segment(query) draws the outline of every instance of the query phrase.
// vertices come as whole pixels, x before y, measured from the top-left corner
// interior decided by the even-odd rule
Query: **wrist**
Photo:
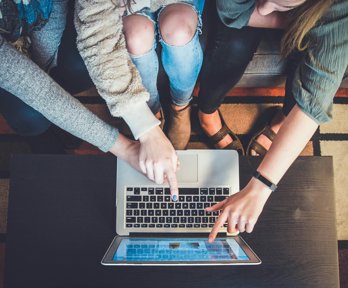
[[[251,191],[249,192],[258,196],[264,196],[266,199],[271,195],[272,191],[269,187],[265,185],[257,179],[253,177],[252,177],[247,185],[248,189],[249,187],[248,191]]]

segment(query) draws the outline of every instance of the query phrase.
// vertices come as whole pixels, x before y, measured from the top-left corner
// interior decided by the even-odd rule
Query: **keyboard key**
[[[139,203],[139,209],[145,209],[145,203]]]
[[[130,192],[128,191],[133,191],[133,187],[128,187],[127,186],[126,191]]]
[[[200,228],[200,224],[194,224],[194,228]]]
[[[184,209],[188,209],[188,203],[182,203],[182,208]]]
[[[197,216],[198,214],[197,210],[192,210],[191,213],[192,216]]]
[[[143,223],[143,217],[137,217],[137,223]]]
[[[183,216],[184,211],[182,210],[177,210],[177,216]]]
[[[156,188],[155,191],[156,195],[163,195],[164,191],[163,193],[163,188]]]
[[[178,224],[171,224],[172,229],[173,228],[177,228],[178,226]]]
[[[163,196],[157,196],[157,201],[159,202],[163,202]]]
[[[190,205],[190,209],[196,209],[196,203],[190,203],[189,207]]]
[[[179,224],[179,228],[185,228],[185,224]]]
[[[127,196],[127,202],[137,202],[141,201],[141,196]]]
[[[156,224],[156,228],[162,228],[163,226],[163,224]]]
[[[139,216],[140,215],[140,211],[138,210],[134,210],[133,212],[134,216]]]
[[[135,195],[139,195],[140,193],[140,188],[134,188],[134,193]]]
[[[229,195],[229,188],[223,188],[223,195]]]
[[[128,216],[132,216],[133,212],[132,214],[132,210],[126,210],[126,215]]]
[[[216,202],[220,202],[226,199],[226,197],[224,196],[215,196],[214,202],[215,201]]]
[[[192,202],[192,196],[186,196],[186,202]]]
[[[138,209],[138,203],[130,202],[132,203],[127,203],[126,208],[129,209]]]
[[[168,216],[169,215],[169,211],[167,210],[163,210],[162,212],[163,216]]]
[[[164,191],[165,195],[170,195],[170,188],[165,188]]]
[[[148,188],[148,194],[150,195],[154,195],[154,188]]]
[[[170,224],[164,224],[164,228],[170,228]]]
[[[195,202],[199,202],[199,196],[193,196],[193,201]]]
[[[179,200],[180,202],[184,202],[185,200],[185,196],[179,196]]]
[[[153,207],[154,205],[154,209],[159,209],[160,208],[160,204],[158,203],[154,203]]]
[[[145,223],[150,223],[151,219],[150,217],[145,217],[144,220]]]
[[[209,195],[215,195],[215,188],[209,188]]]
[[[179,188],[179,195],[199,195],[199,189],[197,188]]]
[[[222,188],[216,188],[216,195],[222,195]]]
[[[165,203],[161,203],[160,207],[162,208],[160,209],[167,209],[167,204]]]
[[[168,209],[173,209],[174,207],[174,203],[168,203]]]
[[[147,228],[148,226],[148,224],[141,224],[141,228]]]
[[[155,224],[149,224],[149,228],[155,228]]]
[[[165,223],[165,217],[159,217],[159,223]]]
[[[201,188],[200,191],[200,195],[208,195],[208,188]]]
[[[176,216],[176,210],[170,210],[170,216]]]
[[[153,216],[154,214],[154,210],[149,210],[148,213],[149,216]]]
[[[155,213],[156,216],[161,216],[161,210],[156,210]]]
[[[141,216],[147,216],[147,210],[141,210]]]
[[[149,200],[149,196],[143,196],[143,200],[144,202],[148,202]]]
[[[132,228],[133,226],[133,224],[128,224],[127,222],[126,227],[128,228]]]
[[[165,202],[170,202],[171,201],[170,196],[165,196]]]
[[[180,222],[183,223],[187,223],[187,217],[180,217]]]
[[[146,208],[148,209],[152,209],[153,207],[152,203],[146,203]]]
[[[142,192],[146,192],[147,191],[147,187],[142,187],[141,190]]]
[[[126,223],[136,223],[136,217],[126,217]]]
[[[152,202],[156,202],[156,196],[150,196],[150,201]]]

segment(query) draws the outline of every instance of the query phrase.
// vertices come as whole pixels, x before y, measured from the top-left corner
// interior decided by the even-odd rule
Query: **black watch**
[[[265,185],[273,192],[277,189],[277,185],[273,183],[267,179],[257,171],[255,171],[253,175],[253,177],[257,179]]]

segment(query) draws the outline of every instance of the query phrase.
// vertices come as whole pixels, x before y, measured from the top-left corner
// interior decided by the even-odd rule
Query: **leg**
[[[49,20],[44,27],[37,31],[34,31],[31,36],[32,44],[31,48],[32,60],[42,68],[42,69],[47,71],[51,68],[56,64],[58,50],[66,23],[67,7],[68,0],[54,0],[51,14]]]
[[[189,141],[191,132],[190,117],[190,108],[189,103],[192,98],[192,93],[202,64],[203,54],[198,35],[200,31],[201,22],[200,17],[192,6],[185,4],[173,4],[164,8],[159,14],[159,20],[160,40],[162,47],[162,61],[164,69],[169,78],[170,88],[172,103],[170,110],[170,118],[168,126],[168,137],[176,149],[185,149]]]
[[[32,108],[16,97],[5,90],[0,88],[0,111],[11,127],[19,134],[23,136],[34,136],[39,135],[43,133],[50,127],[50,123],[43,115]]]
[[[239,29],[228,28],[223,24],[215,11],[214,19],[215,31],[214,39],[208,45],[205,58],[202,69],[201,76],[201,85],[198,100],[200,122],[203,129],[208,136],[215,135],[222,127],[220,116],[217,110],[222,102],[224,97],[228,90],[232,87],[239,81],[252,58],[261,40],[262,30],[257,28],[247,27]],[[223,148],[232,142],[232,138],[227,134],[221,141],[215,145],[219,148]]]
[[[161,36],[162,52],[162,58],[163,66],[169,78],[170,84],[170,89],[174,110],[180,110],[188,105],[192,97],[192,92],[202,65],[203,55],[202,49],[199,42],[198,31],[200,28],[200,19],[196,12],[190,5],[184,4],[173,4],[164,8],[159,15],[159,28]]]
[[[144,86],[150,94],[150,98],[148,104],[153,113],[158,115],[161,107],[159,99],[159,95],[157,87],[157,78],[159,66],[158,58],[155,49],[154,40],[155,42],[155,27],[153,22],[145,16],[141,15],[131,15],[125,17],[123,21],[125,39],[126,37],[127,48],[133,62],[140,74]]]
[[[294,77],[294,74],[298,66],[300,60],[302,56],[300,52],[294,52],[288,58],[286,86],[285,87],[285,97],[283,109],[278,111],[268,125],[273,132],[272,134],[276,135],[284,122],[287,116],[295,105],[296,102],[293,96],[292,89],[292,85]],[[267,133],[260,133],[257,137],[254,136],[249,145],[251,149],[249,149],[248,154],[255,156],[260,155],[252,147],[252,141],[257,142],[256,146],[260,145],[264,148],[256,149],[264,152],[268,151],[272,143],[272,138],[266,136]]]

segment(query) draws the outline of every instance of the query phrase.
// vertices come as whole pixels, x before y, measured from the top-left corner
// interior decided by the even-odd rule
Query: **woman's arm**
[[[111,0],[77,0],[75,7],[75,25],[77,32],[77,46],[93,81],[97,88],[99,93],[105,100],[112,115],[122,117],[128,124],[135,138],[140,140],[139,163],[142,171],[152,180],[159,184],[166,180],[169,182],[172,194],[178,194],[177,182],[175,173],[177,166],[177,157],[173,147],[162,131],[158,126],[160,122],[153,115],[146,102],[149,98],[149,94],[143,86],[139,73],[129,57],[123,32],[122,14],[124,9],[117,7]]]
[[[57,84],[54,80],[37,65],[27,57],[16,50],[0,36],[0,87],[11,93],[44,115],[49,120],[53,123],[72,134],[96,146],[104,152],[108,151],[115,142],[118,136],[118,130],[112,127],[104,122],[86,108],[78,101]]]
[[[272,182],[277,184],[294,161],[304,148],[316,130],[318,125],[313,119],[307,116],[296,104],[285,120],[271,146],[257,170],[265,177]],[[209,237],[210,242],[214,240],[221,226],[227,221],[228,223],[228,231],[232,233],[238,231],[251,233],[268,198],[271,194],[271,190],[257,179],[252,178],[244,189],[225,200],[207,209],[207,211],[213,211],[222,209],[222,212],[215,224]]]

